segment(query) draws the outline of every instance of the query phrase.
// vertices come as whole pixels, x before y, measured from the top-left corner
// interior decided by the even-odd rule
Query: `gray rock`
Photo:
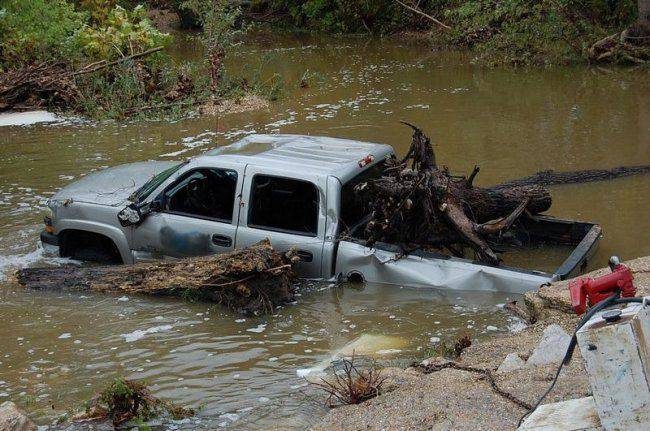
[[[544,365],[561,362],[567,350],[571,338],[558,324],[551,324],[544,331],[541,339],[538,345],[533,351],[531,355],[528,359],[527,364],[532,365]]]
[[[0,406],[0,430],[5,431],[34,431],[37,429],[35,424],[29,419],[23,411],[16,406],[16,404],[10,401],[4,401]]]
[[[523,368],[527,363],[515,353],[511,353],[506,356],[504,360],[498,368],[496,372],[499,374],[506,373],[517,370]]]

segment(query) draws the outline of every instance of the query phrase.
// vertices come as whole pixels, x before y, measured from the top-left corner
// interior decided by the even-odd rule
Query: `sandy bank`
[[[247,94],[238,99],[227,99],[216,101],[209,101],[199,107],[199,111],[200,115],[211,116],[246,112],[269,108],[270,102],[266,99],[253,94]]]
[[[402,369],[391,368],[384,370],[389,391],[383,395],[359,405],[334,408],[313,430],[405,430],[426,429],[430,430],[465,429],[495,430],[514,429],[526,409],[495,392],[484,375],[455,369],[445,369],[425,375],[416,368]],[[515,353],[524,360],[528,359],[539,342],[544,330],[551,324],[558,324],[570,335],[579,319],[571,311],[567,280],[542,287],[537,291],[526,294],[526,309],[534,322],[517,334],[506,334],[476,344],[465,350],[457,362],[462,365],[486,369],[492,373],[499,388],[526,403],[533,404],[549,386],[557,368],[556,363],[541,366],[528,364],[514,371],[497,373],[497,369],[508,354]],[[563,370],[555,387],[543,403],[548,403],[590,395],[590,390],[582,359],[577,349],[573,361]],[[650,255],[625,262],[633,271],[639,295],[650,295]],[[587,275],[597,276],[610,270],[600,269]],[[434,363],[445,361],[440,358],[431,358],[423,362]]]

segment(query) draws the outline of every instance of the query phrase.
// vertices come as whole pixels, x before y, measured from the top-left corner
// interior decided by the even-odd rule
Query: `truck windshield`
[[[148,181],[139,189],[130,196],[129,199],[134,202],[140,202],[152,193],[155,189],[183,166],[187,162],[182,162],[167,169],[162,171],[155,175]]]
[[[343,185],[341,192],[341,202],[340,225],[339,232],[348,232],[359,223],[368,213],[367,203],[363,196],[355,193],[354,189],[357,185],[381,176],[386,164],[382,161],[365,170]]]

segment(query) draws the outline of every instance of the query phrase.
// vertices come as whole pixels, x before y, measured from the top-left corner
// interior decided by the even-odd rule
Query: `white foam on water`
[[[71,333],[65,333],[61,334],[58,338],[61,339],[67,339],[71,337]]]
[[[266,328],[267,324],[261,324],[254,328],[249,328],[245,331],[256,333],[260,333],[263,332]]]
[[[381,355],[389,355],[396,354],[402,352],[402,350],[400,349],[384,349],[376,351],[376,354]]]
[[[170,330],[174,326],[170,325],[161,325],[142,330],[136,330],[130,333],[126,334],[120,334],[124,338],[126,342],[131,342],[139,340],[145,337],[146,335]]]
[[[56,115],[57,114],[42,110],[36,110],[38,111],[14,112],[4,113],[0,114],[0,127],[5,126],[22,126],[35,124],[39,123],[58,122],[63,120],[63,118]]]
[[[219,416],[220,419],[226,419],[232,422],[234,422],[238,420],[240,416],[238,414],[234,413],[224,413]]]

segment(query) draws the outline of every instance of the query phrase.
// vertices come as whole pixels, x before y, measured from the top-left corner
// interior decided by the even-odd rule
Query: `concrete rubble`
[[[499,374],[507,373],[513,371],[523,368],[527,363],[522,359],[520,357],[517,353],[509,353],[501,364],[498,368],[496,372]]]
[[[557,363],[561,363],[571,339],[571,336],[564,331],[558,324],[552,324],[547,327],[542,334],[542,338],[538,345],[533,351],[527,361],[527,365],[543,365]]]

